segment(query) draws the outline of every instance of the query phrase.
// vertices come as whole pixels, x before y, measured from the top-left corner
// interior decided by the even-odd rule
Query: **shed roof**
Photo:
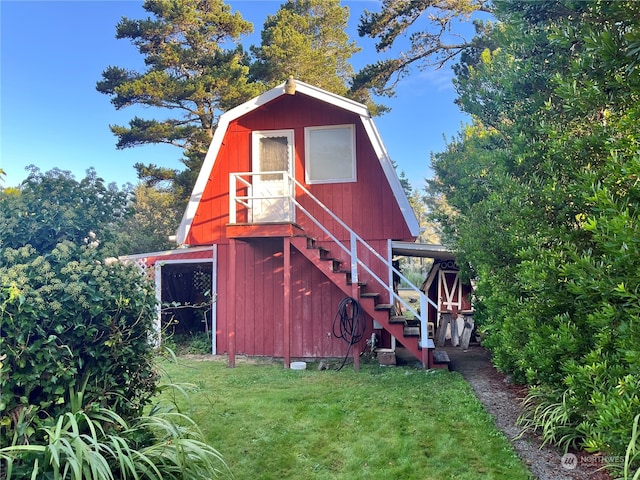
[[[394,255],[430,258],[442,260],[448,260],[455,259],[454,255],[446,246],[438,244],[424,244],[408,242],[394,241],[392,244],[392,251]]]
[[[419,233],[419,225],[416,217],[405,194],[390,157],[384,145],[368,109],[365,105],[300,81],[296,81],[296,93],[308,96],[358,115],[371,144],[378,159],[411,234],[417,237]],[[229,125],[235,120],[280,97],[287,94],[284,89],[286,81],[272,89],[232,109],[221,115],[211,143],[200,171],[181,223],[178,229],[176,239],[179,244],[185,244],[192,222],[197,211],[199,202],[202,197],[210,175],[213,169]]]
[[[128,255],[119,257],[120,261],[129,261],[138,263],[142,262],[145,266],[150,267],[154,265],[158,262],[182,262],[187,263],[200,260],[204,262],[210,261],[214,258],[212,247],[208,246],[202,247],[180,248],[174,250],[162,251]]]

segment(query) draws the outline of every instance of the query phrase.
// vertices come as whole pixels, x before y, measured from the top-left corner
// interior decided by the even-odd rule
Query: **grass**
[[[230,370],[224,362],[181,359],[176,363],[163,362],[164,380],[173,383],[193,383],[196,387],[187,398],[176,392],[171,394],[184,411],[194,419],[204,433],[207,442],[219,451],[237,479],[421,479],[531,479],[530,475],[461,376],[457,373],[386,367],[366,363],[358,373],[351,369],[317,371],[312,363],[305,371],[286,370],[280,365],[240,364]]]

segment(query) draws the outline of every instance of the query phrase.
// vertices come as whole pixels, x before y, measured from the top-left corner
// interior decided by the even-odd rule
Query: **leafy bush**
[[[189,354],[200,355],[204,355],[211,354],[212,346],[211,333],[200,332],[198,333],[174,334],[162,336],[163,345],[168,348],[169,348],[179,355]]]
[[[221,472],[223,464],[217,452],[203,442],[193,422],[183,415],[154,407],[147,416],[142,414],[158,391],[158,376],[154,364],[154,323],[156,316],[156,299],[153,285],[141,275],[138,269],[104,257],[117,250],[118,229],[129,210],[129,196],[103,184],[92,170],[82,182],[76,182],[70,174],[55,170],[43,175],[35,167],[20,189],[0,190],[0,447],[0,479],[16,478],[93,479],[133,478],[137,479],[214,478]]]
[[[49,254],[39,255],[30,245],[17,249],[5,249],[0,252],[0,351],[5,355],[0,372],[0,444],[6,445],[16,432],[16,420],[21,414],[25,417],[23,425],[30,425],[21,433],[23,443],[31,443],[45,433],[41,430],[66,412],[69,392],[86,384],[85,399],[87,403],[109,408],[127,420],[140,414],[155,392],[158,376],[153,365],[153,348],[150,342],[156,302],[152,286],[145,282],[135,267],[101,261],[94,248],[76,246],[67,242],[59,244]]]
[[[449,240],[459,253],[459,264],[467,263],[478,277],[476,318],[498,368],[535,387],[528,401],[532,408],[523,419],[526,426],[539,430],[548,442],[622,456],[632,435],[632,422],[640,410],[640,214],[640,122],[640,77],[636,68],[640,29],[637,2],[496,2],[496,14],[500,27],[483,32],[476,45],[490,48],[470,51],[457,68],[458,105],[473,116],[473,123],[441,154],[434,155],[435,191],[445,196],[455,213],[438,212]]]

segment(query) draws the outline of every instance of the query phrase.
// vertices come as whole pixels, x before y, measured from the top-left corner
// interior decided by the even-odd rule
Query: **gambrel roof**
[[[360,119],[370,143],[378,159],[411,234],[416,237],[419,235],[419,224],[406,196],[388,153],[367,107],[362,104],[327,91],[299,81],[295,81],[296,93],[308,96],[357,115]],[[285,91],[285,81],[283,83],[251,100],[236,107],[221,115],[211,143],[177,233],[177,241],[180,245],[185,243],[200,201],[214,166],[224,139],[230,124],[239,118],[284,95],[288,95]]]

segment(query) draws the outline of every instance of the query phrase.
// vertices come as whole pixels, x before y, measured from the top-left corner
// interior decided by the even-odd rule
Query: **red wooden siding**
[[[307,96],[298,94],[294,96],[285,95],[238,119],[230,124],[191,226],[187,240],[189,245],[205,245],[215,243],[226,243],[225,226],[228,222],[229,182],[229,172],[251,171],[251,130],[265,130],[293,129],[295,134],[295,177],[346,223],[365,239],[376,239],[413,240],[373,149],[358,116],[352,113],[329,105]],[[304,184],[304,126],[356,124],[357,182],[313,185]],[[313,226],[304,221],[299,215],[298,222],[313,231]],[[321,221],[325,216],[317,209],[312,209]],[[325,222],[330,226],[334,221],[329,219]]]
[[[236,299],[228,299],[228,284],[222,280],[229,277],[228,246],[219,246],[217,313],[217,348],[219,353],[228,352],[228,301],[235,301],[236,317],[236,354],[283,357],[284,346],[283,303],[284,296],[283,251],[283,239],[262,239],[254,241],[237,243],[237,276]],[[342,357],[346,352],[347,345],[344,341],[333,337],[332,327],[339,303],[345,295],[300,254],[292,249],[291,275],[292,285],[292,317],[291,356],[296,357]],[[372,319],[362,318],[370,325]]]
[[[229,174],[233,172],[251,172],[251,131],[294,130],[294,167],[296,179],[383,256],[387,258],[388,239],[412,241],[413,237],[395,198],[360,118],[357,114],[302,94],[283,95],[233,120],[228,126],[186,237],[187,245],[218,245],[216,314],[217,318],[217,352],[230,352],[230,332],[235,328],[233,354],[284,357],[285,341],[290,341],[290,356],[295,358],[342,357],[348,348],[344,341],[333,336],[333,322],[344,293],[294,247],[291,251],[290,286],[291,334],[288,340],[284,338],[284,242],[282,238],[257,238],[234,242],[236,254],[234,262],[230,258],[231,247],[226,234],[229,221]],[[352,124],[356,127],[357,182],[305,185],[305,127]],[[348,232],[336,227],[336,222],[298,191],[298,200],[307,208],[341,240],[349,240]],[[386,267],[361,248],[358,253],[384,282],[389,279]],[[298,211],[296,221],[307,234],[321,240],[325,235]],[[322,242],[333,256],[342,259],[346,269],[349,265],[348,255],[330,242]],[[383,289],[363,271],[360,280],[368,283],[368,290],[383,294]],[[236,282],[233,288],[228,284],[233,264]],[[364,317],[369,335],[372,329],[372,318]],[[382,295],[381,302],[389,303],[388,296]],[[247,220],[239,217],[238,222]]]

